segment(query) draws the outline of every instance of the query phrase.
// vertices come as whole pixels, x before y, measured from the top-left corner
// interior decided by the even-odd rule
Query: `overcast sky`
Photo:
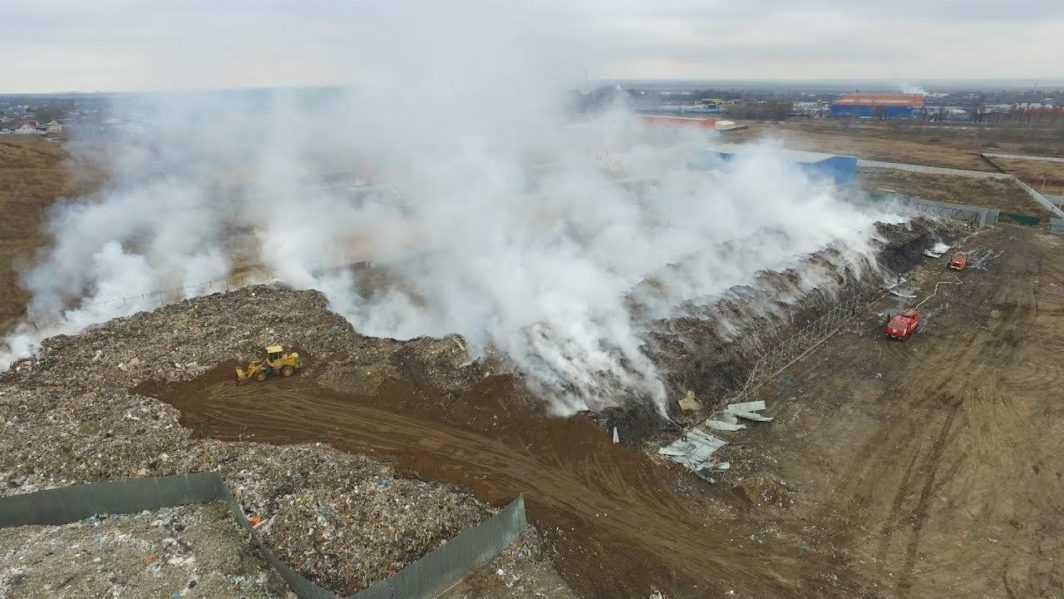
[[[0,92],[109,91],[367,83],[383,75],[393,61],[414,61],[443,52],[452,44],[481,48],[486,55],[511,56],[515,48],[543,57],[565,78],[624,79],[886,79],[902,82],[935,79],[1043,79],[1064,77],[1064,0],[893,0],[889,2],[740,0],[581,0],[528,2],[361,0],[178,0],[167,2],[128,0],[3,0],[0,21]]]

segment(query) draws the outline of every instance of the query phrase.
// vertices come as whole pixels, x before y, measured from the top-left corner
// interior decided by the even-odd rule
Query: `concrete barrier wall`
[[[996,224],[1000,215],[1000,211],[996,209],[933,201],[902,196],[895,196],[889,199],[902,206],[925,213],[984,226]]]
[[[0,528],[31,525],[60,525],[75,522],[97,514],[125,514],[189,504],[225,501],[234,518],[257,546],[265,559],[282,577],[300,599],[335,599],[336,595],[308,580],[275,556],[254,533],[241,507],[220,476],[215,473],[195,473],[168,477],[121,480],[80,485],[0,498]],[[518,497],[514,502],[476,527],[464,531],[441,547],[409,565],[393,577],[377,583],[351,597],[359,599],[431,597],[458,581],[474,568],[488,562],[516,540],[528,526],[523,497]]]
[[[1052,214],[1057,218],[1064,218],[1064,211],[1049,199],[1029,185],[1015,177],[1015,180],[1028,194],[1032,199]]]

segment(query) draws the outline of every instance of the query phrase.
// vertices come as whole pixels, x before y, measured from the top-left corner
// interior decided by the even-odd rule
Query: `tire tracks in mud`
[[[836,521],[835,536],[848,545],[857,544],[861,535],[871,532],[876,538],[872,543],[875,568],[883,582],[889,580],[889,570],[894,570],[892,583],[898,597],[909,597],[916,581],[925,528],[931,517],[933,500],[953,480],[971,458],[956,442],[963,437],[981,434],[969,429],[972,410],[1013,410],[999,374],[1015,363],[1017,351],[1038,314],[1037,278],[1042,276],[1044,256],[1029,250],[1011,258],[1021,271],[1035,266],[1033,288],[1022,285],[999,287],[988,281],[972,281],[959,296],[954,294],[952,309],[970,317],[995,309],[998,314],[987,327],[973,321],[960,338],[930,341],[918,336],[915,341],[929,344],[930,350],[915,363],[911,353],[891,346],[889,355],[902,366],[901,381],[888,387],[876,400],[881,422],[849,460],[848,473],[836,498],[820,508],[815,517],[817,521]],[[880,524],[866,525],[875,521],[875,510],[886,508]],[[898,547],[898,557],[892,560],[892,547]],[[988,401],[999,408],[978,405]],[[885,503],[876,500],[880,497],[890,497]]]
[[[916,565],[923,530],[929,516],[929,509],[943,455],[946,449],[950,435],[963,402],[957,398],[951,397],[947,400],[950,405],[944,420],[925,461],[926,472],[921,476],[924,480],[917,503],[912,514],[912,529],[906,546],[904,562],[898,584],[898,593],[900,597],[907,597],[912,586],[912,578]]]

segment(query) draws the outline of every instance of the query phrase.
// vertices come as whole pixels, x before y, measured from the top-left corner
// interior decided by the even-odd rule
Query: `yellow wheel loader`
[[[280,374],[285,377],[290,376],[302,367],[301,359],[298,353],[286,353],[281,345],[274,345],[265,347],[266,360],[253,360],[244,368],[236,367],[236,381],[238,385],[246,383],[250,380],[265,381],[268,376]]]

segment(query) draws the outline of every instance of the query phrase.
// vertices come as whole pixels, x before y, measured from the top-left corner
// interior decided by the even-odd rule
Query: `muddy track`
[[[474,490],[478,496],[497,506],[524,493],[532,520],[549,534],[557,534],[560,554],[555,565],[571,587],[586,596],[612,597],[645,596],[655,587],[675,597],[701,597],[739,589],[758,597],[853,596],[859,587],[840,565],[817,553],[798,554],[797,547],[770,547],[747,540],[761,528],[756,521],[720,514],[711,519],[708,505],[697,493],[684,497],[674,492],[680,475],[651,462],[638,452],[612,444],[607,435],[585,419],[555,419],[511,407],[521,404],[511,378],[488,377],[451,405],[472,407],[463,427],[447,423],[431,405],[439,400],[431,389],[395,383],[375,398],[349,395],[316,386],[312,371],[302,376],[237,387],[228,379],[227,364],[198,381],[184,385],[139,389],[173,404],[183,412],[183,422],[203,434],[226,440],[247,439],[275,443],[322,441],[347,451],[368,453],[396,461],[403,471],[429,479],[451,482]]]
[[[802,506],[810,520],[825,523],[834,542],[851,548],[865,573],[898,597],[983,596],[1059,596],[1064,590],[1059,561],[1064,549],[1057,540],[1064,508],[1064,462],[1060,458],[1064,413],[1059,384],[1064,378],[1059,351],[1064,345],[1064,262],[1064,242],[1009,229],[978,238],[976,243],[1005,250],[1005,256],[990,270],[959,273],[964,283],[924,307],[937,312],[924,332],[905,343],[893,343],[865,333],[845,335],[829,343],[818,358],[836,368],[836,375],[805,376],[788,392],[830,399],[832,412],[822,410],[803,420],[800,435],[812,428],[827,438],[825,442],[777,438],[788,475],[831,481],[805,497]],[[924,287],[947,275],[930,273]]]

